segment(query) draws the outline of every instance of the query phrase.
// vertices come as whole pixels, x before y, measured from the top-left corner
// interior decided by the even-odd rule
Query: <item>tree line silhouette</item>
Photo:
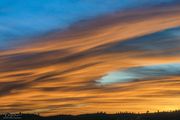
[[[92,114],[88,114],[74,115],[63,115],[49,116],[45,117],[41,116],[38,114],[25,114],[21,113],[17,114],[11,114],[9,113],[0,115],[0,120],[180,120],[180,110],[175,110],[177,111],[161,112],[149,113],[149,111],[148,111],[145,113],[135,113],[121,112],[114,114],[107,114],[104,112],[100,112]]]

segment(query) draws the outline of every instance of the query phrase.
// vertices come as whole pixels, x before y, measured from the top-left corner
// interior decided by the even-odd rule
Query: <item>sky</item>
[[[141,1],[137,0],[62,0],[40,0],[36,1],[30,0],[1,0],[0,3],[0,109],[1,113],[12,112],[22,112],[33,113],[37,112],[43,115],[70,114],[76,114],[91,113],[103,111],[109,113],[114,113],[122,111],[136,112],[157,111],[175,110],[180,108],[180,47],[180,5],[178,1],[174,0],[145,0]]]
[[[161,3],[169,3],[173,0],[144,0],[140,2],[137,0],[110,0],[106,1],[102,0],[52,0],[40,0],[36,1],[28,0],[0,0],[0,38],[1,36],[0,45],[0,49],[4,48],[11,47],[16,43],[25,41],[26,42],[28,37],[36,36],[58,29],[64,29],[81,20],[85,20],[101,15],[116,11],[128,9],[136,7],[141,7],[144,5],[152,6],[150,5],[157,5]]]

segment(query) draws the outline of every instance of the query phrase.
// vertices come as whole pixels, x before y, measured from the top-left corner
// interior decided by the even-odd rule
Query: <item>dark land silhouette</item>
[[[0,120],[180,120],[180,110],[176,110],[178,111],[162,112],[148,113],[150,112],[137,114],[133,113],[121,113],[111,114],[107,114],[103,112],[91,114],[71,115],[63,115],[49,116],[45,117],[35,114],[21,114],[23,113],[15,114],[8,114],[10,113],[0,115]]]

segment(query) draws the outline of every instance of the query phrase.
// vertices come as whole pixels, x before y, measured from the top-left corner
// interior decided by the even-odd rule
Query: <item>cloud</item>
[[[85,113],[90,113],[100,111],[105,111],[111,113],[119,111],[126,111],[143,112],[147,110],[147,103],[149,104],[148,108],[152,111],[161,110],[177,109],[180,96],[177,94],[180,87],[179,76],[179,34],[180,18],[179,14],[180,8],[178,5],[165,6],[167,7],[156,6],[158,7],[141,8],[134,10],[122,11],[85,21],[80,21],[64,31],[54,31],[50,34],[42,35],[30,40],[34,41],[25,44],[21,44],[12,49],[0,50],[0,105],[1,111],[10,112],[23,112],[20,110],[32,111],[40,111],[45,115],[62,113],[76,114]],[[97,81],[100,78],[105,80],[105,82],[115,82],[115,84],[97,85]],[[15,104],[22,103],[17,108]],[[164,108],[164,103],[167,103],[167,108]],[[163,92],[169,90],[169,93]],[[153,95],[155,97],[147,97]],[[135,82],[133,80],[140,80]]]

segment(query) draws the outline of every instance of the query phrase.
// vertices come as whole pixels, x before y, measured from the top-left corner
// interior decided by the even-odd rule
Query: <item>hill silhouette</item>
[[[148,113],[150,112],[138,114],[132,113],[125,113],[107,114],[102,112],[98,113],[90,114],[72,115],[63,115],[49,116],[45,117],[35,114],[20,114],[22,113],[16,114],[12,114],[8,113],[6,114],[0,115],[0,120],[180,120],[180,110],[176,110],[178,111],[166,112],[162,112]]]

